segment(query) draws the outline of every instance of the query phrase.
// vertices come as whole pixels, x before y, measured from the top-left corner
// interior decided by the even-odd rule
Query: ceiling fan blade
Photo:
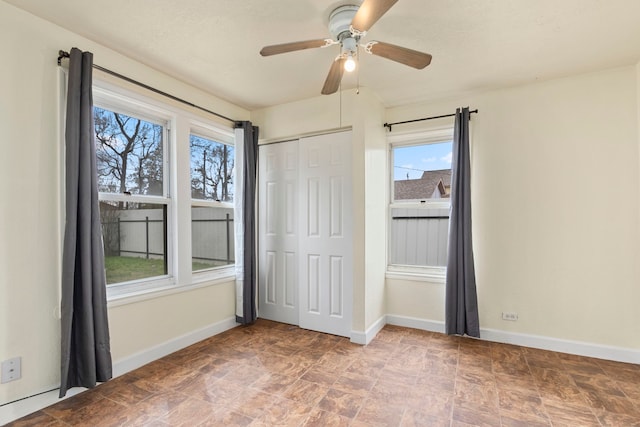
[[[337,58],[332,64],[324,84],[323,88],[321,92],[323,95],[327,95],[335,93],[338,89],[343,75],[345,58]]]
[[[355,29],[361,32],[368,31],[374,23],[389,10],[398,0],[364,0],[353,19],[351,25]]]
[[[392,44],[377,41],[375,42],[370,42],[366,47],[366,51],[372,54],[392,60],[417,69],[422,69],[430,64],[432,57],[430,54],[425,53]]]
[[[324,39],[318,39],[314,40],[311,40],[294,42],[274,45],[266,46],[261,49],[260,55],[265,56],[269,56],[278,54],[307,49],[314,48],[318,48],[327,45],[327,41]]]

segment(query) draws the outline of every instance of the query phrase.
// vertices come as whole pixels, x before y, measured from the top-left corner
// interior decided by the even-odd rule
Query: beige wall
[[[386,170],[386,156],[376,136],[367,139],[365,127],[445,113],[465,104],[481,112],[472,118],[472,138],[475,252],[482,328],[633,349],[639,348],[638,315],[634,307],[638,292],[634,284],[640,277],[640,239],[628,238],[640,233],[638,125],[637,76],[634,66],[478,94],[467,98],[387,109],[385,120],[371,118],[365,125],[357,113],[367,109],[353,92],[343,93],[342,120],[334,97],[321,97],[252,112],[252,120],[261,126],[261,135],[269,140],[322,131],[346,125],[353,126],[356,151],[365,150],[364,158],[354,155],[354,183],[364,177],[364,197],[355,215],[364,221],[354,231],[357,240],[365,242],[356,258],[354,330],[367,330],[381,313],[439,322],[444,321],[444,284],[387,279],[384,293],[379,292],[382,251],[386,250],[382,229],[386,231],[386,213],[382,213],[382,198],[386,202],[386,178],[367,170]],[[450,118],[395,127],[393,133],[418,131],[445,126]],[[518,322],[502,321],[501,312],[512,311],[519,313]],[[370,116],[375,117],[376,101]]]
[[[640,312],[638,308],[638,285],[640,281],[639,196],[638,74],[634,66],[511,88],[442,103],[407,106],[386,111],[389,122],[446,113],[461,105],[479,108],[479,115],[472,115],[472,177],[474,245],[481,327],[498,330],[633,349],[640,349]],[[389,314],[443,321],[444,286],[388,280],[387,299]],[[502,321],[501,311],[512,311],[520,314],[517,322]],[[415,128],[435,125],[425,121]]]
[[[364,151],[358,154],[363,157],[364,169],[364,196],[362,201],[364,209],[364,267],[365,313],[363,329],[367,330],[386,313],[384,293],[385,282],[387,210],[388,188],[387,172],[388,168],[386,135],[382,125],[384,118],[384,108],[373,92],[361,89],[357,99],[356,110],[361,117],[361,126],[364,132]]]
[[[353,134],[353,163],[354,224],[353,228],[354,250],[353,288],[354,296],[352,330],[362,334],[377,320],[384,316],[384,262],[386,251],[385,239],[386,221],[386,141],[382,125],[384,118],[384,108],[374,93],[363,87],[358,94],[353,90],[329,96],[320,96],[306,100],[253,111],[251,117],[254,124],[260,126],[260,138],[264,141],[284,140],[308,134],[328,132],[338,128],[351,127]]]
[[[221,284],[199,288],[186,292],[182,292],[130,304],[112,306],[109,310],[109,318],[111,338],[112,354],[114,361],[122,360],[161,344],[189,334],[205,327],[235,316],[235,282],[228,282]]]
[[[640,348],[639,280],[640,276],[640,143],[639,132],[640,68],[628,67],[486,93],[462,99],[386,110],[386,121],[404,120],[452,111],[458,105],[469,105],[481,111],[472,122],[472,137],[475,247],[481,327],[635,349]],[[58,385],[59,323],[57,316],[61,235],[61,145],[59,140],[57,51],[75,46],[95,53],[95,62],[233,118],[246,119],[249,113],[92,42],[0,2],[0,49],[5,57],[0,63],[0,126],[3,132],[0,166],[0,193],[5,199],[0,208],[0,360],[22,355],[23,379],[0,385],[0,404],[21,398]],[[350,92],[328,96],[252,112],[251,119],[261,127],[261,138],[271,140],[353,126],[355,145],[354,180],[361,195],[357,219],[363,220],[355,230],[357,257],[353,329],[364,332],[384,313],[442,321],[443,285],[391,280],[383,287],[387,192],[380,189],[386,179],[386,156],[381,129],[383,108],[373,94],[362,88],[360,96]],[[228,318],[234,313],[232,284],[228,283],[110,308],[112,348],[116,361]],[[519,321],[511,324],[500,319],[501,311],[518,311]],[[396,130],[424,129],[424,123]]]
[[[135,62],[88,40],[32,16],[0,1],[0,48],[4,58],[0,63],[0,125],[3,133],[0,161],[0,193],[4,199],[0,209],[0,361],[21,355],[23,368],[22,379],[0,385],[0,405],[59,385],[59,320],[56,315],[59,297],[61,231],[61,162],[60,123],[58,117],[58,81],[57,52],[75,47],[93,52],[96,63],[233,118],[248,119],[248,112]],[[227,319],[234,315],[234,293],[232,284],[222,284],[191,291],[109,308],[113,357],[116,362],[141,351]]]

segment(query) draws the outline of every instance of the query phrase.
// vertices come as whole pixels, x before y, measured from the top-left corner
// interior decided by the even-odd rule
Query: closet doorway
[[[302,138],[296,140],[264,145],[259,147],[258,256],[258,314],[262,318],[297,325],[303,328],[347,337],[351,335],[353,292],[352,194],[351,131],[347,131]]]

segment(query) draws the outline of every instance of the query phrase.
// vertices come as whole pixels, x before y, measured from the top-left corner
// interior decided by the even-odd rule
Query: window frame
[[[125,85],[115,84],[94,75],[93,84],[93,92],[94,106],[130,115],[163,126],[163,196],[129,195],[110,193],[99,193],[99,200],[106,200],[165,204],[167,208],[167,275],[106,285],[107,299],[110,306],[122,305],[156,297],[229,282],[235,277],[235,264],[212,270],[192,271],[191,264],[191,223],[190,162],[184,160],[190,156],[189,134],[195,129],[197,134],[208,137],[223,138],[226,143],[235,147],[235,132],[231,126],[226,126],[162,99],[147,96]],[[212,202],[233,209],[234,203]],[[188,195],[181,194],[185,188],[190,190]]]
[[[417,132],[410,132],[394,134],[389,134],[387,138],[389,163],[389,189],[387,232],[388,239],[386,277],[392,279],[410,280],[437,283],[444,283],[446,274],[446,266],[408,265],[391,263],[391,248],[393,236],[392,229],[393,209],[410,209],[429,210],[450,209],[450,199],[434,199],[399,201],[395,200],[394,169],[394,148],[442,143],[452,141],[454,128],[450,125],[448,126],[436,127]]]
[[[190,143],[190,136],[194,135],[214,142],[228,145],[234,148],[234,185],[237,168],[235,160],[235,133],[233,129],[225,130],[198,122],[193,121],[190,123],[189,140],[189,157],[191,160]],[[200,270],[192,271],[193,281],[197,283],[209,280],[219,279],[223,277],[235,276],[235,264],[216,267]],[[190,212],[193,207],[220,208],[227,208],[234,209],[235,205],[235,187],[232,201],[220,201],[204,199],[196,199],[192,197],[191,185],[189,185],[189,192],[191,201]],[[189,184],[191,183],[191,163],[189,169]],[[234,214],[234,229],[233,235],[235,241],[235,211]],[[191,248],[193,248],[193,242],[191,242]],[[236,243],[234,240],[234,248]],[[191,260],[193,258],[191,253]]]
[[[113,283],[106,285],[107,298],[110,299],[153,290],[170,288],[176,284],[174,272],[175,263],[173,261],[175,240],[171,238],[173,234],[172,227],[175,210],[171,195],[171,131],[173,120],[172,115],[154,105],[145,103],[138,99],[116,92],[111,91],[102,87],[94,81],[93,90],[93,106],[110,111],[125,114],[155,124],[162,126],[162,195],[123,194],[107,192],[98,192],[98,201],[142,203],[147,203],[165,206],[167,210],[165,228],[167,250],[164,255],[167,268],[167,274],[129,281]]]

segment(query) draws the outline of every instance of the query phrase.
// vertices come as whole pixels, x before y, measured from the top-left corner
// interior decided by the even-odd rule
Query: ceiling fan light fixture
[[[347,58],[344,63],[344,67],[345,71],[350,72],[354,71],[356,67],[356,62],[354,59],[352,54],[349,54]]]
[[[359,68],[358,61],[360,53],[357,48],[362,47],[366,53],[391,60],[421,70],[431,63],[431,55],[426,53],[378,41],[372,41],[363,46],[359,45],[360,40],[366,35],[369,30],[398,0],[358,0],[359,6],[347,4],[335,8],[329,16],[328,28],[332,39],[317,39],[271,45],[262,48],[259,55],[268,56],[314,48],[322,48],[340,44],[341,52],[333,61],[321,92],[324,96],[335,93],[339,89],[344,72],[352,72]]]

